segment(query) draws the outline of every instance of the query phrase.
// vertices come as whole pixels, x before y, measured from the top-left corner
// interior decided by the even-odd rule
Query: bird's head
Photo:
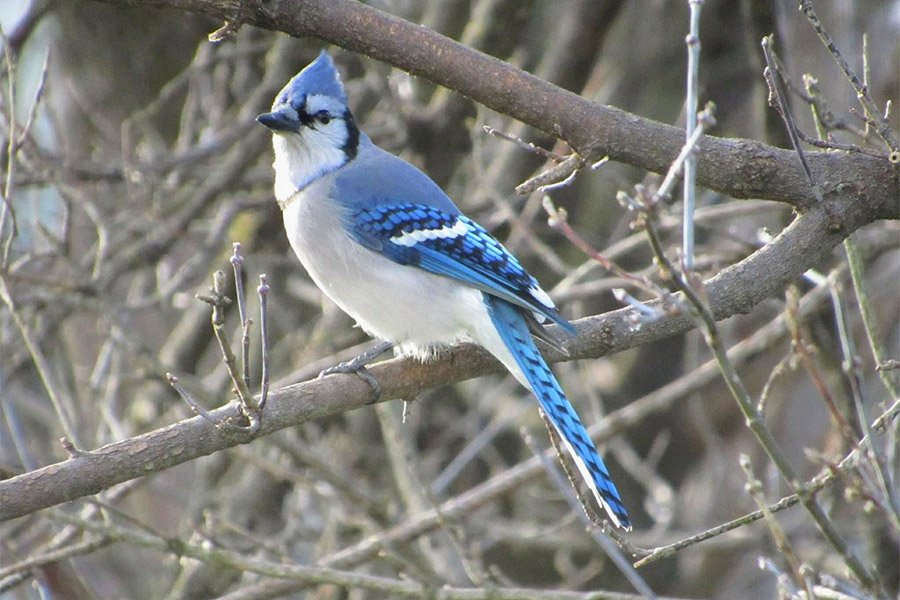
[[[288,82],[275,98],[271,111],[258,116],[256,120],[272,130],[275,153],[276,195],[291,194],[307,185],[319,177],[338,168],[356,156],[360,134],[347,103],[346,95],[337,70],[331,57],[323,50],[318,57]]]

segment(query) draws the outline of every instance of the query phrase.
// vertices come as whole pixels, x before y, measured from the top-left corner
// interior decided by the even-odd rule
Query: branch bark
[[[80,454],[67,460],[0,482],[0,522],[22,516],[44,508],[98,492],[124,481],[150,474],[254,439],[217,429],[208,421],[196,416],[155,431]],[[836,204],[831,213],[817,206],[799,217],[767,246],[710,279],[706,284],[709,302],[717,319],[748,312],[763,299],[779,293],[790,282],[824,257],[844,238],[844,232],[830,228],[831,219],[837,216],[849,232],[870,222],[867,207],[850,199]],[[284,428],[368,405],[370,388],[357,377],[340,375],[289,386],[271,392],[259,436],[267,435]],[[473,344],[461,344],[439,360],[425,364],[409,359],[394,359],[372,366],[371,371],[382,385],[382,400],[413,397],[427,389],[503,370],[488,353]],[[576,321],[578,336],[567,347],[569,357],[551,352],[546,356],[552,361],[594,358],[668,337],[692,329],[695,323],[686,315],[664,317],[633,330],[628,319],[631,307]],[[234,406],[226,406],[211,413],[219,420],[236,413]]]
[[[297,37],[313,37],[371,57],[433,81],[490,108],[510,116],[565,141],[590,162],[605,157],[663,174],[683,146],[684,130],[607,106],[599,105],[553,85],[515,67],[460,44],[433,31],[350,0],[102,0],[111,4],[147,7],[175,8],[224,20],[281,31]],[[757,198],[786,202],[803,211],[816,201],[794,152],[750,140],[704,136],[698,146],[698,184],[736,198]],[[828,201],[851,194],[869,207],[871,219],[900,217],[897,167],[882,159],[866,155],[811,152],[806,154],[813,174]]]

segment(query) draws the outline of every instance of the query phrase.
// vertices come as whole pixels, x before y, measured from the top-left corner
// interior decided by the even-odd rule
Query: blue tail
[[[631,530],[631,523],[621,499],[605,465],[582,423],[561,389],[556,379],[539,352],[529,332],[526,321],[518,308],[503,300],[486,294],[485,299],[493,324],[527,380],[542,409],[556,429],[579,470],[599,503],[607,512],[614,524],[627,530]]]

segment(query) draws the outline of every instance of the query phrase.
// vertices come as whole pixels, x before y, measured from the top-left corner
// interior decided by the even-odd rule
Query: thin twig
[[[800,0],[799,6],[801,11],[810,22],[820,39],[843,72],[845,76],[855,90],[860,103],[867,117],[875,127],[878,134],[892,152],[900,152],[900,148],[890,129],[890,124],[888,120],[882,117],[878,108],[870,95],[867,87],[856,75],[840,52],[833,40],[819,19],[812,4],[811,0]]]
[[[560,163],[567,159],[565,157],[540,147],[530,142],[526,142],[520,138],[500,131],[493,127],[485,125],[481,128],[488,134],[513,143],[518,146],[542,158],[550,160],[555,163]]]
[[[24,144],[26,139],[29,135],[33,126],[41,99],[42,99],[47,79],[49,69],[50,49],[48,48],[44,57],[37,87],[24,125],[13,148],[14,153]]]
[[[261,380],[260,395],[260,399],[257,406],[259,411],[263,410],[268,398],[270,370],[269,344],[268,333],[268,318],[267,299],[270,288],[267,282],[267,277],[264,273],[259,276],[260,283],[257,289],[260,305]]]
[[[210,305],[212,309],[211,314],[211,324],[222,353],[224,362],[239,397],[249,395],[249,391],[244,384],[242,375],[239,371],[236,358],[230,347],[224,329],[225,320],[224,307],[232,301],[224,295],[225,281],[225,273],[220,270],[213,273],[213,286],[210,294],[198,295],[198,299]]]
[[[169,384],[176,392],[188,405],[193,412],[215,425],[219,427],[219,424],[205,408],[195,400],[191,394],[181,385],[178,377],[168,371],[165,376]]]
[[[634,566],[638,568],[671,556],[684,549],[762,519],[764,515],[763,510],[757,510],[677,542],[649,550]],[[832,469],[806,483],[805,487],[809,493],[814,494],[836,481],[840,472],[850,469],[858,459],[862,449],[862,443],[854,448]],[[900,412],[900,398],[874,421],[871,430],[880,432],[884,432],[889,424],[895,420]],[[793,493],[765,507],[770,514],[792,507],[801,501],[799,494]],[[868,437],[861,441],[866,442]]]
[[[95,552],[112,544],[115,540],[104,536],[91,536],[86,540],[59,548],[36,553],[18,562],[4,567],[0,572],[0,592],[5,592],[26,579],[30,571],[55,563]],[[26,577],[16,577],[23,575]]]
[[[759,397],[756,410],[760,413],[764,413],[772,387],[777,378],[789,370],[794,368],[795,357],[790,353],[787,353],[771,371],[764,385]]]
[[[761,43],[767,66],[765,76],[770,89],[769,102],[778,112],[785,123],[788,134],[801,166],[813,192],[819,204],[823,204],[824,200],[821,190],[813,177],[804,152],[800,142],[796,127],[787,100],[780,84],[773,54],[772,46],[775,37],[771,35],[763,38]]]
[[[660,307],[648,306],[627,294],[623,295],[616,295],[617,299],[632,306],[636,309],[632,319],[632,327],[640,327],[641,323],[658,319],[668,311],[677,310],[671,307],[676,300],[667,290],[656,284],[646,277],[636,275],[624,269],[606,257],[594,248],[569,225],[567,218],[567,211],[563,208],[557,208],[549,195],[545,195],[543,201],[544,208],[548,215],[548,224],[554,229],[561,232],[570,242],[608,271],[614,274],[636,287],[648,291],[660,300]]]
[[[852,235],[845,242],[844,247],[847,257],[852,280],[868,342],[876,365],[886,364],[888,360],[887,351],[878,328],[871,299],[869,293],[869,289],[864,280],[864,264],[854,236]],[[877,369],[883,384],[892,398],[900,397],[900,389],[897,384],[895,376],[886,369]]]
[[[310,585],[330,584],[342,589],[372,590],[382,596],[393,598],[415,598],[432,597],[444,600],[520,600],[525,597],[534,600],[640,600],[641,596],[616,592],[547,590],[497,587],[469,588],[442,586],[437,590],[427,583],[392,578],[296,563],[289,564],[251,557],[232,550],[204,542],[198,543],[186,542],[178,537],[167,537],[155,532],[119,526],[109,522],[86,521],[62,511],[54,511],[52,516],[56,520],[74,525],[92,533],[176,557],[189,557],[212,565],[271,577],[295,580]]]
[[[868,34],[863,32],[862,39],[863,81],[863,88],[868,91],[871,80],[871,67],[869,59]],[[864,127],[864,135],[867,140],[871,132],[871,124],[869,120],[866,120]],[[884,120],[887,120],[886,115]]]
[[[577,154],[572,154],[562,162],[548,169],[516,186],[515,192],[520,195],[528,195],[540,189],[557,184],[562,181],[570,181],[580,168],[584,166],[586,162],[584,158]]]
[[[792,351],[806,372],[826,406],[845,444],[852,446],[857,443],[855,435],[844,416],[838,408],[837,403],[813,357],[816,351],[805,335],[797,316],[798,308],[798,296],[796,288],[790,286],[786,293],[785,320],[788,326],[792,342]]]
[[[7,219],[10,219],[9,234],[2,243],[2,253],[0,253],[0,272],[6,272],[10,257],[12,243],[18,236],[18,224],[15,211],[12,204],[13,175],[16,163],[14,150],[16,135],[16,93],[15,82],[17,78],[16,69],[16,63],[13,58],[13,53],[5,33],[0,27],[0,40],[2,44],[7,73],[7,108],[9,112],[7,124],[8,131],[7,150],[7,166],[0,197],[3,205],[0,211],[0,236],[6,228]]]
[[[709,101],[701,113],[697,115],[696,126],[687,140],[676,158],[670,166],[662,183],[654,195],[657,202],[669,198],[688,158],[694,155],[696,146],[701,136],[716,123],[714,116],[715,105]]]
[[[568,222],[568,214],[564,207],[556,207],[549,195],[545,195],[543,199],[543,206],[548,215],[548,223],[550,227],[560,232],[574,245],[586,255],[598,263],[606,270],[616,275],[638,287],[649,291],[662,298],[666,298],[668,294],[666,290],[656,285],[647,278],[635,275],[604,256],[574,230]]]
[[[224,294],[226,277],[224,271],[216,271],[213,275],[213,286],[209,294],[201,294],[196,297],[211,306],[211,323],[226,369],[233,384],[233,390],[237,397],[241,413],[247,424],[246,426],[236,424],[229,421],[218,421],[198,403],[189,394],[179,383],[177,378],[170,373],[166,374],[170,384],[195,413],[210,421],[218,428],[233,432],[252,435],[259,431],[261,423],[261,413],[259,404],[251,393],[243,374],[240,370],[224,329],[225,325],[224,308],[230,301]],[[232,260],[236,274],[241,276],[239,246],[234,250],[238,260]],[[241,329],[246,332],[248,324]]]
[[[763,518],[764,513],[761,509],[732,520],[671,544],[654,548],[633,564],[637,569],[657,561],[673,556],[680,551],[705,541],[715,538],[728,532],[750,524]],[[767,511],[771,513],[782,511],[799,503],[799,498],[795,493],[765,507]]]
[[[694,214],[696,203],[696,157],[693,144],[688,144],[697,126],[698,98],[699,94],[699,68],[701,45],[700,32],[700,17],[703,6],[703,0],[688,0],[690,11],[690,30],[686,38],[687,52],[687,66],[685,110],[685,147],[691,148],[687,155],[684,165],[683,198],[683,235],[682,258],[685,270],[693,270],[695,237],[694,224]]]
[[[797,130],[797,135],[802,142],[818,148],[829,150],[839,150],[845,152],[849,152],[863,154],[874,157],[883,158],[883,153],[853,144],[842,143],[834,141],[831,135],[827,140],[818,139],[810,137],[801,130]]]
[[[69,397],[59,392],[50,373],[54,372],[44,352],[32,334],[31,329],[25,321],[10,293],[5,275],[0,274],[0,299],[6,306],[20,334],[34,365],[41,383],[49,398],[66,439],[77,450],[83,447],[81,443],[74,417],[76,412]]]
[[[225,365],[234,385],[235,391],[242,405],[242,409],[247,417],[256,410],[255,402],[243,377],[243,373],[239,371],[236,357],[231,348],[225,332],[225,321],[224,308],[230,302],[224,294],[226,275],[221,271],[216,271],[213,278],[214,284],[211,295],[198,297],[202,300],[210,304],[212,308],[211,323],[222,354]],[[242,327],[242,335],[246,328]]]
[[[882,506],[895,530],[900,532],[900,506],[892,474],[886,467],[886,457],[872,441],[870,428],[862,397],[857,354],[846,323],[845,312],[837,278],[833,276],[828,279],[842,355],[842,368],[849,382],[854,406],[863,436],[868,458],[876,479],[881,500],[875,500],[876,504]],[[863,277],[862,264],[854,235],[850,234],[843,242],[849,268],[868,340],[877,364],[879,351],[884,351],[872,321],[871,307]],[[812,104],[812,114],[820,138],[827,135],[826,125],[816,108],[817,104]],[[881,378],[891,396],[896,398],[899,393],[890,374],[880,373]],[[868,72],[867,43],[864,37],[864,84],[868,84]],[[818,89],[811,85],[808,89],[813,100],[818,97]]]
[[[762,484],[754,474],[750,458],[742,453],[739,458],[739,464],[747,479],[746,490],[759,507],[760,512],[778,551],[787,561],[794,579],[798,585],[807,590],[808,598],[815,598],[810,589],[810,583],[802,574],[801,563],[796,554],[779,522],[769,510],[763,492]]]
[[[241,245],[237,242],[232,243],[233,253],[230,260],[233,269],[235,284],[235,292],[241,326],[241,363],[242,379],[245,386],[249,388],[250,373],[249,360],[250,333],[251,321],[247,316],[246,303],[243,282],[244,272],[243,267],[244,259],[241,253]]]

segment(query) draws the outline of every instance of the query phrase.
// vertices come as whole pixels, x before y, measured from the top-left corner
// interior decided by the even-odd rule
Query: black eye
[[[314,118],[322,124],[328,124],[332,118],[328,111],[322,110],[315,114]]]

